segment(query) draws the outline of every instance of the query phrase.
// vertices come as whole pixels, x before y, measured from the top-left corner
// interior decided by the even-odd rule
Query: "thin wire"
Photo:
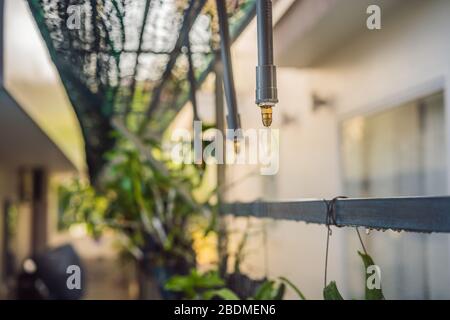
[[[355,229],[357,233],[360,243],[365,254],[366,255],[368,255],[367,251],[363,242],[362,238],[358,229],[358,227],[355,227]]]
[[[328,227],[327,232],[326,250],[325,261],[324,279],[324,289],[327,285],[327,275],[328,259],[329,245],[329,241],[331,233],[331,230],[329,226],[326,227]]]
[[[324,281],[324,289],[327,285],[327,277],[328,263],[329,243],[330,237],[332,234],[331,226],[330,225],[332,218],[332,212],[331,214],[332,207],[331,203],[333,200],[330,201],[324,200],[326,206],[327,212],[326,220],[327,234],[326,247],[325,260]]]
[[[340,227],[337,223],[336,210],[336,201],[339,199],[344,199],[348,197],[342,196],[338,196],[329,201],[325,200],[326,199],[323,200],[326,206],[327,214],[326,219],[327,235],[326,248],[325,259],[324,282],[324,289],[327,285],[327,277],[328,263],[329,247],[329,243],[330,237],[332,234],[331,224],[332,225]]]

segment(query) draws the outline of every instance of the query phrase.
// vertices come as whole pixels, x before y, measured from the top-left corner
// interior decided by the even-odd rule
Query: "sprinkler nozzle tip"
[[[237,138],[235,138],[234,141],[234,148],[235,154],[239,154],[240,152],[240,140]]]
[[[261,106],[261,108],[262,122],[265,127],[270,127],[272,123],[272,106]]]

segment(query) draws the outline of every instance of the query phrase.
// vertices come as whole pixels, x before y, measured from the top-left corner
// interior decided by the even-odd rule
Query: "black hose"
[[[256,10],[257,14],[258,44],[258,65],[273,65],[273,45],[272,22],[272,2],[265,0],[258,0]]]
[[[257,0],[256,10],[257,20],[258,60],[258,65],[256,71],[256,103],[259,105],[273,105],[278,102],[277,93],[276,68],[273,62],[273,39],[272,16],[272,0]]]
[[[237,106],[237,102],[235,86],[234,82],[231,55],[231,45],[227,12],[226,7],[226,1],[222,0],[216,0],[219,23],[219,31],[221,39],[221,57],[224,68],[223,73],[224,78],[223,81],[228,110],[227,121],[228,128],[234,130],[240,129],[240,121]]]

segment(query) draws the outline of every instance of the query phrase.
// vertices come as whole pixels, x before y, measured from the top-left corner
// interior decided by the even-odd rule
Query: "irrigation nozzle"
[[[235,137],[234,140],[234,151],[236,155],[240,153],[240,140],[242,140],[238,137]]]
[[[256,68],[256,104],[260,107],[261,111],[263,125],[266,127],[270,127],[272,123],[272,108],[278,103],[276,73],[276,67],[273,63],[273,39],[272,16],[272,0],[257,0],[256,8],[257,22],[258,57],[258,65]]]
[[[264,106],[260,106],[261,110],[262,120],[264,126],[266,127],[270,127],[272,123],[272,106],[270,105],[262,105]]]

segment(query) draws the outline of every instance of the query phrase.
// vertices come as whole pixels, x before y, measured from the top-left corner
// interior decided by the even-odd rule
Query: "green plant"
[[[166,290],[182,293],[184,299],[204,299],[208,300],[217,297],[226,300],[237,300],[239,299],[235,293],[225,287],[225,282],[216,271],[211,271],[200,274],[197,269],[192,269],[189,275],[185,276],[177,275],[168,280],[165,286]]]
[[[180,293],[184,299],[203,299],[208,300],[212,299],[233,300],[240,300],[240,297],[228,287],[226,280],[222,279],[217,271],[211,271],[200,274],[198,270],[194,269],[186,276],[177,275],[168,280],[165,286],[167,290]],[[301,299],[305,300],[304,296],[297,287],[284,277],[280,277],[277,281],[271,280],[263,281],[252,296],[244,297],[244,299],[253,300],[282,300],[285,294],[286,286],[291,287],[298,295]]]
[[[100,188],[95,188],[88,183],[81,180],[75,180],[70,184],[60,188],[60,205],[63,209],[62,223],[66,226],[77,221],[85,223],[90,234],[97,237],[106,229],[112,229],[116,231],[126,251],[135,258],[141,268],[148,273],[155,268],[161,268],[167,273],[159,281],[161,287],[186,299],[224,299],[229,300],[240,299],[273,300],[283,299],[288,286],[302,299],[306,299],[300,290],[286,278],[281,277],[276,280],[253,280],[240,273],[240,265],[245,255],[244,251],[249,235],[249,224],[243,235],[235,255],[234,273],[226,275],[225,271],[200,273],[196,268],[196,256],[193,246],[192,232],[197,228],[203,229],[205,235],[211,232],[219,233],[216,204],[212,201],[218,189],[208,190],[202,200],[193,193],[202,186],[206,166],[175,164],[166,158],[159,144],[147,140],[145,147],[128,132],[119,130],[116,134],[118,141],[116,149],[108,154],[108,165],[102,175]],[[324,288],[323,295],[326,300],[343,300],[336,284],[333,280]],[[370,289],[366,287],[366,299],[384,299],[381,289]],[[374,264],[371,256],[359,252],[366,269]],[[218,266],[227,265],[226,261],[218,261]],[[245,283],[245,288],[235,285]],[[229,258],[228,253],[223,256],[225,260]]]
[[[200,274],[196,269],[196,256],[194,251],[192,234],[200,228],[205,236],[210,233],[220,234],[218,221],[216,201],[218,189],[203,190],[203,197],[194,196],[195,191],[202,188],[206,167],[186,164],[175,164],[166,157],[159,144],[149,140],[144,143],[123,127],[118,121],[115,125],[118,130],[115,134],[118,142],[115,150],[108,154],[108,164],[101,177],[99,187],[95,188],[86,182],[76,180],[60,189],[60,203],[63,210],[63,224],[67,226],[75,222],[85,223],[91,235],[98,236],[106,229],[114,229],[121,240],[127,256],[132,256],[138,262],[138,266],[148,273],[154,270],[161,276],[161,268],[166,272],[157,280],[163,290],[177,293],[177,297],[210,299],[217,298],[225,299],[248,298],[255,293],[255,288],[263,281],[256,281],[240,274],[239,267],[248,235],[246,231],[236,254],[234,273],[228,276],[220,266],[227,265],[228,253],[219,256],[218,267],[220,274],[208,273]],[[272,280],[260,288],[256,298],[282,298],[286,284],[276,284]],[[242,288],[238,284],[246,283]],[[224,229],[224,237],[228,236]]]
[[[253,297],[251,297],[251,299],[258,300],[282,300],[284,296],[286,287],[285,283],[281,282],[278,285],[276,282],[272,280],[268,280],[261,285],[260,286]]]
[[[370,276],[371,275],[365,272],[365,300],[383,300],[385,299],[381,288],[376,288],[370,289],[367,285]],[[335,281],[331,281],[323,290],[323,295],[325,300],[344,300],[338,289]],[[358,253],[362,260],[366,271],[369,266],[375,265],[373,260],[367,253],[362,253],[358,251]]]
[[[282,281],[296,293],[301,300],[306,300],[306,298],[303,294],[291,281],[284,277],[283,277],[278,278]]]
[[[60,189],[61,203],[64,210],[63,220],[65,225],[76,222],[84,222],[92,235],[98,236],[106,229],[113,229],[118,234],[123,246],[136,260],[143,269],[147,269],[147,273],[156,267],[165,269],[168,277],[174,274],[185,274],[196,265],[196,257],[193,248],[192,233],[199,221],[206,220],[208,226],[213,216],[214,206],[210,204],[210,197],[203,201],[194,196],[194,191],[202,185],[205,167],[173,163],[166,157],[158,144],[151,141],[144,147],[125,136],[120,138],[116,148],[108,154],[108,165],[102,174],[100,188],[94,188],[89,183],[77,180]],[[165,278],[159,280],[162,284]]]

